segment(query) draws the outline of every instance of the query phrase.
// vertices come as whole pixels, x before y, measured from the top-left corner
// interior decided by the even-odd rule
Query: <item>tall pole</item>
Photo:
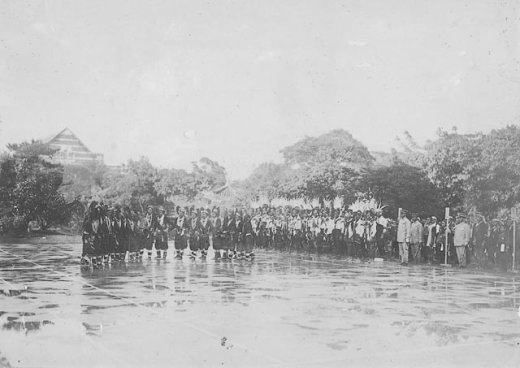
[[[516,248],[516,228],[517,212],[517,208],[512,206],[511,211],[511,219],[513,222],[513,235],[512,248],[513,246],[512,253],[512,271],[516,270],[515,269]]]
[[[448,240],[449,222],[449,214],[450,210],[449,207],[446,207],[445,212],[446,225],[445,234],[445,261],[444,265],[448,265],[448,246],[449,248]]]
[[[515,269],[515,262],[516,244],[516,219],[513,219],[513,244],[512,259],[513,263],[512,264],[512,271],[516,270]]]

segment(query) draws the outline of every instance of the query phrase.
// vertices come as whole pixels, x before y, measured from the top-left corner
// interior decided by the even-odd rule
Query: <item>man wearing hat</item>
[[[459,267],[466,267],[466,248],[469,244],[471,235],[471,230],[470,225],[466,222],[466,218],[463,214],[459,214],[456,220],[456,224],[454,230],[454,237],[453,239],[459,265]]]
[[[397,236],[397,240],[399,247],[399,252],[400,260],[402,265],[408,265],[408,245],[410,241],[411,231],[411,225],[410,220],[406,217],[407,213],[406,209],[401,211],[401,216],[398,223]]]

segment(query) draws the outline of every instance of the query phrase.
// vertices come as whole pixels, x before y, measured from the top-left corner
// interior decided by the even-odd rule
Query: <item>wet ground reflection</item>
[[[427,266],[402,267],[394,263],[365,263],[354,260],[260,251],[255,261],[173,260],[119,264],[97,270],[80,269],[78,255],[80,243],[78,238],[50,237],[44,240],[3,241],[0,245],[0,325],[1,357],[18,366],[193,366],[345,366],[409,366],[470,364],[474,366],[520,366],[520,284],[517,276],[509,274],[486,274]],[[37,348],[25,349],[28,344]]]

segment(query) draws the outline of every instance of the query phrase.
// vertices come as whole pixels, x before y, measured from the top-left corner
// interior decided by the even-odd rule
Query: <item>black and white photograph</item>
[[[222,367],[319,368],[520,367],[520,0],[0,0],[0,368]]]

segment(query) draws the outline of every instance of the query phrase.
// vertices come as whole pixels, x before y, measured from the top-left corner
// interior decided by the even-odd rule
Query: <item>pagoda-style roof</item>
[[[82,164],[90,162],[103,162],[103,154],[94,153],[68,128],[66,128],[61,131],[43,140],[43,142],[51,146],[60,149],[55,158],[62,163],[67,164]]]

